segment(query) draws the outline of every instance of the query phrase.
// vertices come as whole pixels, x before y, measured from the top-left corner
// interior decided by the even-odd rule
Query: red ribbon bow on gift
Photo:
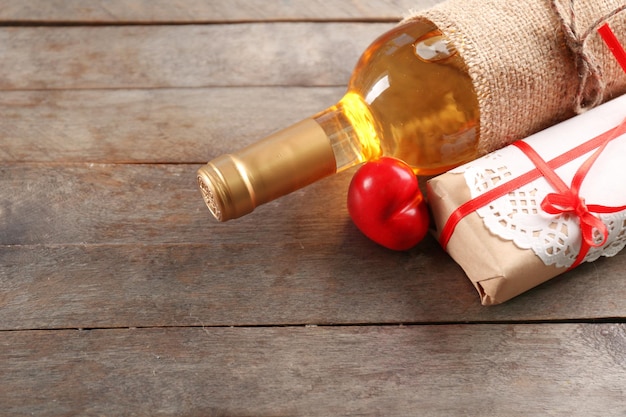
[[[598,212],[598,208],[590,208],[585,204],[585,200],[572,190],[562,194],[554,193],[548,194],[542,202],[541,207],[546,213],[556,215],[570,212],[579,217],[583,240],[593,247],[598,247],[603,245],[608,238],[608,230],[602,221],[597,217],[592,214],[592,212]],[[595,243],[594,234],[594,230],[598,231],[602,236],[602,240]]]
[[[580,189],[584,180],[597,159],[611,141],[619,136],[621,132],[626,131],[626,119],[619,125],[615,130],[615,134],[606,137],[599,148],[582,164],[576,172],[569,188],[565,183],[532,147],[525,142],[519,141],[512,144],[525,153],[556,192],[547,194],[540,206],[547,214],[558,215],[568,213],[574,214],[579,220],[582,237],[580,250],[575,261],[570,267],[571,269],[579,265],[584,259],[591,247],[602,247],[608,239],[608,229],[601,219],[592,213],[613,213],[626,210],[626,205],[615,207],[594,204],[587,205],[584,198],[580,196]],[[602,238],[596,240],[596,231]]]
[[[497,199],[543,176],[556,191],[547,195],[541,203],[541,207],[546,213],[553,214],[572,213],[579,218],[582,235],[581,248],[575,261],[570,267],[571,270],[582,262],[591,247],[598,247],[604,245],[608,237],[608,230],[606,226],[594,213],[613,213],[626,210],[626,206],[613,207],[594,204],[587,205],[579,193],[582,183],[592,166],[611,141],[626,133],[626,118],[618,126],[549,161],[545,161],[530,145],[523,141],[514,142],[513,145],[523,151],[534,164],[536,168],[498,186],[491,189],[458,207],[449,217],[442,230],[439,238],[441,245],[445,249],[458,223],[467,215]],[[579,167],[572,180],[572,185],[568,187],[554,170],[592,151],[595,152]],[[602,237],[601,242],[595,239],[596,230]]]

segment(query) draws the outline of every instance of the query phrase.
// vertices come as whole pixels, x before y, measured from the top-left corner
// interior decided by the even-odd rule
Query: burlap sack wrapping
[[[449,0],[428,10],[413,12],[405,19],[426,19],[435,24],[452,41],[467,64],[477,93],[480,110],[480,149],[482,154],[495,150],[570,117],[580,112],[626,92],[626,76],[596,31],[599,23],[606,20],[622,43],[626,46],[626,16],[624,0]]]

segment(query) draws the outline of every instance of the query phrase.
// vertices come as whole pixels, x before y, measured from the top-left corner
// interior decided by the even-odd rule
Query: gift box
[[[492,305],[506,301],[584,262],[592,261],[602,256],[614,256],[626,245],[626,188],[623,182],[626,177],[626,94],[591,110],[432,179],[427,182],[427,194],[436,227],[435,232],[443,247],[464,270],[480,294],[482,305]]]

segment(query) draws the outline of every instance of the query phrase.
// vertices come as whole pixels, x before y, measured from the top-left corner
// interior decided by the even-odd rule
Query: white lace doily
[[[560,267],[569,267],[574,263],[579,252],[582,239],[579,220],[575,214],[550,215],[542,210],[541,203],[546,195],[555,191],[544,178],[539,178],[511,192],[476,210],[488,230],[501,238],[512,242],[519,248],[532,250],[545,264]],[[626,189],[623,185],[623,180],[626,176],[626,134],[613,140],[598,159],[584,180],[580,195],[585,199],[587,204],[598,204],[610,206],[626,206]],[[512,145],[451,171],[463,174],[472,198],[476,197],[533,169],[534,165],[522,151]],[[626,210],[616,213],[595,215],[601,219],[608,229],[608,238],[603,246],[591,248],[583,261],[592,261],[602,256],[613,256],[626,246]],[[566,145],[555,144],[555,138],[533,137],[526,140],[544,159],[548,160],[603,132],[595,129],[595,133],[578,133],[576,138],[565,136],[572,141]],[[557,169],[556,173],[569,185],[576,171],[591,154],[587,154]],[[597,232],[597,243],[603,239]]]

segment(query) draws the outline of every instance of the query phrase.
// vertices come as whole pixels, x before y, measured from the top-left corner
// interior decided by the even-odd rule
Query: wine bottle
[[[436,174],[475,158],[477,154],[479,111],[475,92],[464,61],[455,48],[433,24],[426,21],[413,21],[398,26],[378,38],[365,50],[354,70],[346,93],[337,104],[315,115],[232,154],[220,156],[199,169],[198,180],[203,197],[212,214],[221,222],[250,213],[255,207],[301,188],[325,177],[366,161],[385,155],[398,158],[409,164],[417,175]]]

